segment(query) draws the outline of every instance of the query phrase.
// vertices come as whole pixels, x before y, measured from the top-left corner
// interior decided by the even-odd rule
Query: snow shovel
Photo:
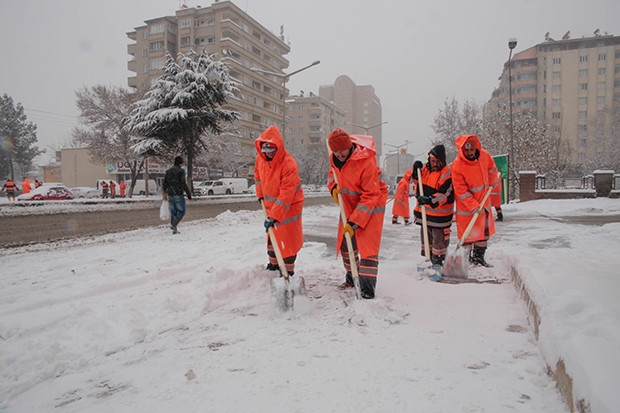
[[[292,280],[289,275],[277,241],[273,227],[269,227],[268,234],[276,256],[280,273],[280,277],[272,278],[270,283],[271,285],[271,296],[273,301],[277,307],[284,311],[293,310],[295,295],[305,295],[305,284],[302,277],[296,277]],[[261,205],[266,219],[269,217],[263,201],[261,199]]]
[[[431,259],[429,243],[428,234],[428,230],[426,212],[426,207],[423,203],[421,206],[422,216],[422,220],[423,234],[425,257],[427,261]],[[424,196],[422,179],[421,174],[421,170],[417,168],[417,173],[419,185],[420,196]]]
[[[474,214],[457,245],[455,251],[451,254],[447,254],[445,262],[442,272],[442,275],[449,278],[468,279],[468,261],[465,256],[464,252],[461,248],[467,237],[471,231],[480,213],[480,209],[474,213]],[[480,203],[481,206],[484,206],[493,188],[489,187],[485,195]]]

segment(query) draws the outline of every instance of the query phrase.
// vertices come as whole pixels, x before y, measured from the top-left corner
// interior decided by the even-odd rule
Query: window
[[[579,77],[587,77],[588,75],[588,69],[580,69],[579,72]]]
[[[190,38],[189,36],[185,36],[180,38],[180,46],[182,47],[186,47],[190,46],[191,43]]]
[[[598,82],[597,85],[597,90],[600,91],[604,91],[606,88],[606,83],[604,82]]]
[[[560,57],[557,57],[553,58],[553,63],[554,65],[558,65],[561,64],[561,59]]]
[[[552,119],[561,119],[561,113],[559,112],[553,112],[552,115]]]
[[[191,27],[191,19],[183,19],[181,22],[181,28],[187,28]]]
[[[149,64],[149,68],[152,70],[157,70],[163,68],[165,63],[164,60],[164,58],[160,58],[156,59],[152,59]]]
[[[587,105],[587,97],[579,97],[578,100],[578,104],[581,105]]]
[[[579,56],[579,61],[580,63],[584,63],[588,62],[588,56],[586,55],[581,55],[583,56]]]
[[[579,89],[580,91],[584,91],[588,90],[588,84],[586,83],[580,83],[579,85]]]
[[[552,73],[553,79],[561,79],[561,72],[559,71],[553,71],[553,75]]]
[[[561,99],[559,98],[553,98],[552,101],[552,105],[555,106],[561,106]]]
[[[149,45],[149,51],[152,52],[159,51],[163,51],[164,49],[164,41],[159,41],[157,42],[151,42]]]
[[[148,50],[147,48],[143,48],[142,51],[142,56],[144,57],[148,56]]]
[[[605,104],[605,96],[598,96],[597,99],[597,104],[601,105]]]
[[[599,53],[598,56],[598,60],[601,61],[606,61],[606,53]]]
[[[553,85],[552,88],[552,92],[555,93],[560,93],[561,91],[561,85]]]
[[[598,75],[605,75],[606,73],[606,68],[598,68]]]
[[[579,119],[586,119],[587,117],[587,111],[579,111],[578,114]]]
[[[582,138],[580,139],[579,140],[579,146],[585,147],[587,144],[587,140],[586,138]],[[582,126],[581,124],[580,126]]]
[[[160,24],[155,24],[150,26],[149,29],[149,33],[152,34],[156,34],[163,33],[164,31],[164,24],[162,23],[158,23]]]
[[[578,129],[579,131],[579,132],[583,133],[587,132],[587,125],[579,125]],[[585,138],[584,140],[584,145],[585,143]]]

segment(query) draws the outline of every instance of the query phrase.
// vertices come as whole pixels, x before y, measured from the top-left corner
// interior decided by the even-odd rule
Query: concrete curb
[[[567,372],[564,360],[561,358],[555,362],[555,366],[549,365],[550,361],[546,359],[547,365],[547,372],[556,382],[561,395],[571,413],[591,413],[589,404],[585,399],[574,400],[573,389],[573,380]],[[514,286],[527,308],[530,321],[537,343],[539,338],[541,320],[537,306],[530,294],[527,287],[521,278],[515,267],[511,265],[510,270],[510,278]]]

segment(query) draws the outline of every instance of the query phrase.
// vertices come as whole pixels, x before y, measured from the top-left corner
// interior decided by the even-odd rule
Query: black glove
[[[430,205],[432,202],[432,198],[429,196],[419,196],[417,199],[419,204],[422,205]]]
[[[264,222],[264,224],[266,232],[268,232],[269,228],[274,227],[277,222],[275,219],[271,218],[267,218]]]
[[[264,199],[265,198],[260,197],[262,198],[258,198],[259,205],[260,204],[262,204]]]
[[[503,214],[500,210],[499,212],[498,210],[497,215],[496,221],[501,221],[499,222],[503,221]]]
[[[413,165],[413,169],[416,174],[418,169],[420,169],[420,171],[423,167],[424,166],[422,162],[418,160],[416,160]]]

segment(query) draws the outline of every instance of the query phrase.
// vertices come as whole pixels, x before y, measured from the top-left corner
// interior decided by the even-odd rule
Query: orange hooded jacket
[[[458,238],[462,238],[463,233],[473,217],[475,210],[481,206],[480,202],[489,188],[495,188],[499,183],[499,179],[496,166],[492,157],[486,150],[482,149],[479,139],[476,135],[461,135],[456,140],[458,154],[452,165],[452,181],[455,195],[456,207],[456,219]],[[465,242],[487,241],[495,232],[495,228],[491,207],[491,201],[489,197],[483,206],[484,210],[478,217],[475,224]],[[472,161],[467,159],[463,152],[463,147],[468,142],[478,150],[479,155],[477,159]]]
[[[304,199],[296,161],[285,149],[284,142],[279,130],[274,126],[270,126],[254,142],[257,153],[254,172],[257,198],[262,198],[269,217],[274,219],[278,222],[273,228],[282,256],[286,258],[297,254],[303,245],[302,214]],[[261,146],[264,142],[268,142],[278,148],[272,161],[268,161],[265,154],[261,150]]]
[[[348,221],[356,224],[360,227],[355,231],[358,248],[362,258],[375,256],[379,254],[385,208],[388,193],[387,186],[380,178],[381,171],[376,162],[376,152],[373,138],[365,135],[350,135],[353,145],[352,152],[340,170],[334,165],[334,155],[329,156],[331,168],[328,177],[327,185],[331,193],[336,185],[333,174],[335,170],[339,182],[344,208]],[[342,223],[339,219],[337,247],[338,252],[343,239]]]
[[[413,170],[407,170],[401,179],[398,183],[394,198],[394,203],[392,209],[392,214],[395,216],[401,216],[407,219],[410,217],[410,210],[409,197],[410,193],[409,189],[411,181]]]

